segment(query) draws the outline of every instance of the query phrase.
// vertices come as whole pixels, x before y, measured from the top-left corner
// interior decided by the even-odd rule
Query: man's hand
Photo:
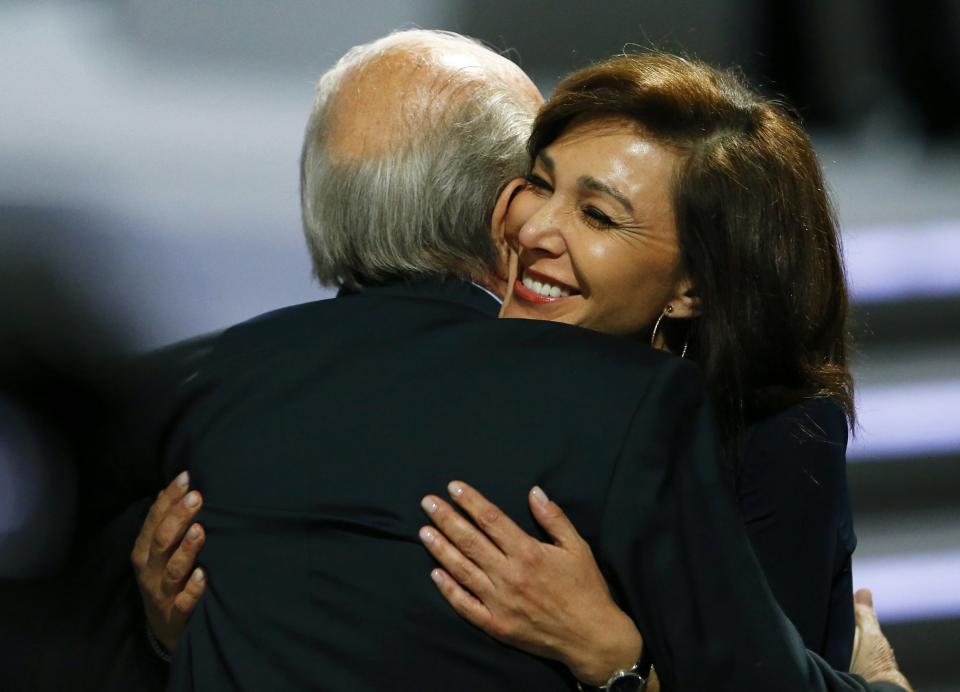
[[[853,658],[851,664],[851,672],[859,675],[869,682],[888,682],[898,685],[908,691],[912,692],[912,688],[898,668],[893,649],[881,630],[873,607],[872,594],[867,588],[856,591],[854,604],[856,624]]]
[[[204,541],[204,533],[199,524],[189,524],[203,502],[199,491],[188,492],[189,475],[185,470],[157,497],[137,538],[131,556],[149,626],[160,643],[170,654],[174,651],[188,619],[205,588],[205,576],[201,568],[193,569],[196,557]]]

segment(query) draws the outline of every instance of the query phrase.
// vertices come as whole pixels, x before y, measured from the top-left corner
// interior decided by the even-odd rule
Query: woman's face
[[[505,317],[543,319],[578,325],[611,334],[637,334],[648,330],[667,304],[682,297],[688,285],[680,269],[678,241],[670,193],[671,180],[678,161],[677,154],[643,136],[633,124],[618,118],[575,124],[538,155],[527,184],[516,193],[505,218],[504,234],[519,258],[518,278],[501,314]]]

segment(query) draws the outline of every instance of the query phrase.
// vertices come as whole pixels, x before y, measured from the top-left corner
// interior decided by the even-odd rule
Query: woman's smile
[[[522,267],[514,288],[515,294],[519,299],[533,303],[550,303],[574,296],[579,295],[579,291],[557,280],[539,273],[527,268]]]

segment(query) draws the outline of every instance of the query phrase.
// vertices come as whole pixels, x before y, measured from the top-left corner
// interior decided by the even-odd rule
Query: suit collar
[[[382,285],[366,286],[356,290],[343,287],[339,290],[337,297],[359,294],[393,296],[424,300],[441,300],[468,306],[492,317],[498,317],[500,306],[491,293],[468,281],[450,278],[451,279],[424,279],[399,282]]]

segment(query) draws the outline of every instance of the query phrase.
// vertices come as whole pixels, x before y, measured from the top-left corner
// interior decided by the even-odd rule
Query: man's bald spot
[[[539,92],[523,71],[512,62],[480,46],[441,37],[400,38],[377,55],[354,66],[344,75],[339,90],[333,97],[328,118],[327,151],[332,161],[361,161],[394,151],[428,133],[452,110],[460,106],[478,84],[492,82],[515,95],[520,103],[528,103],[532,114],[543,103]],[[476,79],[454,79],[463,76],[464,71]]]

